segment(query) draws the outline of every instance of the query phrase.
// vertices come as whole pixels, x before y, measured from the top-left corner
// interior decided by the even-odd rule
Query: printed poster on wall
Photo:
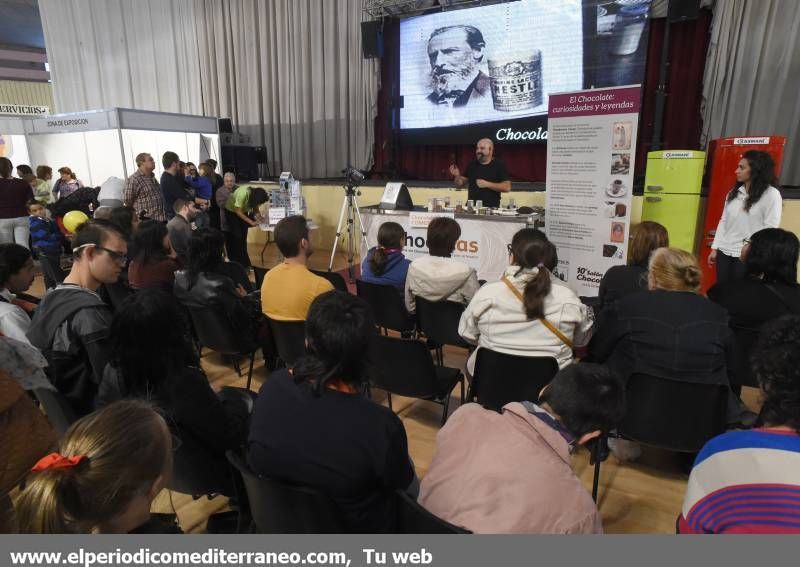
[[[630,225],[634,163],[641,94],[640,85],[595,89],[551,95],[549,100],[546,193],[546,234],[557,247],[559,260],[556,275],[580,296],[597,296],[601,278],[609,267],[626,263]]]

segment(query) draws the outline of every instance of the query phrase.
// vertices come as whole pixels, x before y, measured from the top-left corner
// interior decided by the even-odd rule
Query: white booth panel
[[[217,170],[221,174],[221,159],[219,153],[219,138],[218,134],[201,134],[199,138],[200,145],[199,158],[200,161],[204,161],[210,158],[215,160],[218,164]]]
[[[54,180],[58,177],[57,169],[66,166],[71,168],[76,177],[86,185],[91,185],[93,181],[90,177],[90,171],[87,151],[83,132],[74,132],[70,133],[44,134],[28,136],[29,151],[31,159],[38,165],[47,165],[52,167]],[[110,153],[114,148],[109,148]]]
[[[124,179],[125,175],[122,156],[120,152],[119,137],[117,130],[106,130],[102,131],[92,131],[83,133],[89,164],[88,176],[91,182],[83,181],[96,187],[100,185],[107,179],[112,176]]]
[[[9,159],[15,167],[20,164],[26,164],[30,165],[35,172],[36,165],[31,164],[25,136],[22,134],[4,134],[0,131],[0,157],[5,157]]]
[[[152,155],[156,165],[155,174],[158,178],[163,171],[161,160],[164,153],[170,151],[176,152],[182,161],[191,161],[191,147],[187,141],[187,137],[193,135],[180,132],[173,132],[142,130],[122,130],[124,157],[129,174],[136,170],[135,158],[140,153],[148,153]]]

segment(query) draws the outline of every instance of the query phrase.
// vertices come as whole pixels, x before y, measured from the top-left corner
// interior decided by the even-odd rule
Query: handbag
[[[538,320],[551,332],[562,341],[565,345],[571,349],[575,348],[573,342],[554,325],[545,318],[541,316]],[[502,276],[502,280],[505,284],[524,305],[524,296],[513,284],[506,276]]]

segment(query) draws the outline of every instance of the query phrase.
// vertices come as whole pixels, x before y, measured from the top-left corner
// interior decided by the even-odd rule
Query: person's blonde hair
[[[135,162],[138,168],[139,167],[150,157],[151,157],[151,154],[144,152],[143,153],[139,153],[135,158]]]
[[[146,401],[124,400],[112,404],[75,422],[65,434],[59,443],[58,453],[65,457],[85,456],[87,459],[70,468],[53,468],[30,473],[15,502],[18,529],[20,533],[89,533],[124,513],[134,498],[150,490],[160,475],[172,468],[172,441],[163,419]]]
[[[652,254],[649,263],[649,276],[654,288],[675,291],[683,291],[698,292],[701,286],[702,274],[695,256],[686,251],[676,248],[669,248],[664,247],[656,249]]]

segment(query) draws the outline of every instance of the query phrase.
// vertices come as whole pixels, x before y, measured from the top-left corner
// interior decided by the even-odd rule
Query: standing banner
[[[555,274],[580,296],[597,296],[601,278],[609,267],[625,263],[629,233],[635,152],[641,93],[640,85],[596,89],[549,95],[546,191],[546,218],[545,229],[549,239],[557,246],[559,260]]]

